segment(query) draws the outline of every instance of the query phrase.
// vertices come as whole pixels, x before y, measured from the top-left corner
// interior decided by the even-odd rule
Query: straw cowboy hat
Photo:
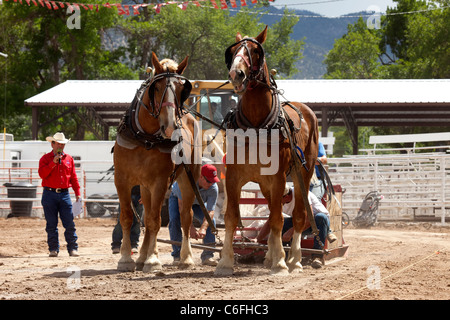
[[[64,133],[60,132],[57,132],[53,137],[49,136],[45,139],[49,142],[55,141],[56,142],[61,144],[65,144],[69,142],[70,140],[71,139],[66,139]]]

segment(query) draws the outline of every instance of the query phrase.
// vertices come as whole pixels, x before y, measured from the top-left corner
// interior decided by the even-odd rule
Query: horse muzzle
[[[234,68],[230,70],[229,75],[229,79],[234,88],[235,93],[238,94],[242,93],[246,90],[247,82],[247,78],[245,72],[241,69]]]
[[[177,124],[176,113],[176,104],[172,102],[164,102],[162,105],[162,109],[160,110],[163,110],[160,114],[159,118],[161,133],[164,139],[170,139],[174,131],[178,128]]]

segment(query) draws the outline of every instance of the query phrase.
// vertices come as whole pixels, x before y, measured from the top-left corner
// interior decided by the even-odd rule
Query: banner
[[[149,7],[157,13],[159,13],[162,7],[169,5],[177,5],[180,9],[185,10],[187,9],[188,5],[194,5],[198,7],[211,4],[213,8],[225,10],[229,8],[226,0],[196,0],[188,2],[189,1],[169,1],[164,3],[152,4],[145,4],[126,5],[119,3],[91,4],[76,3],[47,0],[3,0],[17,3],[37,6],[41,6],[50,10],[56,10],[63,9],[67,7],[71,8],[74,7],[79,10],[82,8],[85,10],[89,10],[98,12],[99,6],[102,6],[108,8],[117,8],[119,15],[139,15],[139,9],[145,7]],[[230,0],[232,9],[238,7],[237,0]],[[240,6],[247,6],[246,0],[240,0]],[[254,4],[258,2],[258,0],[249,0]],[[220,1],[220,5],[216,2]],[[272,2],[275,0],[268,0]]]

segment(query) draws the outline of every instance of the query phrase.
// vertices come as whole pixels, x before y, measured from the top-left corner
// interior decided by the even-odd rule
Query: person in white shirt
[[[330,227],[329,213],[325,206],[318,199],[313,193],[309,192],[308,195],[308,199],[311,206],[317,228],[318,228],[320,241],[324,244],[326,239],[331,243],[337,240],[337,237],[331,232]],[[286,185],[282,200],[284,221],[282,233],[283,237],[283,242],[290,242],[293,232],[292,213],[295,206],[294,189]],[[257,239],[258,242],[265,239],[270,231],[268,222],[266,222],[259,232]],[[312,263],[313,268],[318,268],[322,267],[322,261],[317,257],[315,257]],[[321,249],[319,242],[315,238],[313,249]],[[304,232],[312,232],[311,226]]]

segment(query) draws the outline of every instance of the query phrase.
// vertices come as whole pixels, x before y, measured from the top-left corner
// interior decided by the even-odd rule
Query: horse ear
[[[267,32],[268,26],[266,25],[265,29],[254,39],[257,41],[261,44],[263,44],[265,41],[267,36]]]
[[[184,71],[188,64],[188,62],[189,56],[186,56],[182,62],[178,65],[177,73],[181,75]]]
[[[155,53],[152,50],[152,63],[154,67],[155,71],[154,74],[158,74],[162,72],[163,72],[163,68],[158,59]]]
[[[243,39],[242,35],[238,32],[237,31],[236,38],[236,43],[242,40]]]

